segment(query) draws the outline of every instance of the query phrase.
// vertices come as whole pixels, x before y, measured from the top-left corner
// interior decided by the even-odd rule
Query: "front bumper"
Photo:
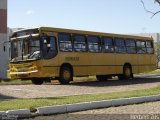
[[[35,70],[33,71],[19,72],[12,72],[8,71],[8,78],[13,79],[17,79],[28,78],[32,78],[40,76],[39,75],[39,74],[38,70]]]

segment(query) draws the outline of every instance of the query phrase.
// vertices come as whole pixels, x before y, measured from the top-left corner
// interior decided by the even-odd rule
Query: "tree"
[[[151,18],[152,18],[159,13],[160,13],[160,10],[158,10],[155,12],[151,11],[147,9],[143,0],[141,0],[141,2],[146,12],[152,14]],[[154,0],[154,3],[159,5],[160,7],[160,0]]]
[[[155,51],[157,59],[157,67],[159,67],[160,59],[160,42],[156,42],[155,45]]]
[[[158,3],[160,6],[160,0],[155,0],[155,3]]]

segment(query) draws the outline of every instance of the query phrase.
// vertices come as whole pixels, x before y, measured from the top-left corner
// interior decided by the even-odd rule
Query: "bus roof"
[[[97,32],[92,31],[78,30],[70,29],[58,28],[44,27],[40,27],[39,30],[46,31],[50,31],[63,32],[77,34],[92,35],[101,36],[116,37],[129,38],[138,39],[153,40],[153,38],[151,37],[135,36],[137,35],[118,34],[111,33]]]
[[[51,31],[58,32],[63,32],[77,34],[90,35],[101,36],[116,37],[128,38],[139,39],[149,40],[153,40],[153,38],[151,37],[146,37],[133,35],[121,34],[108,33],[100,32],[89,31],[81,30],[67,29],[63,28],[59,28],[45,27],[40,27],[38,28],[23,29],[22,29],[14,32],[12,37],[14,37],[14,34],[19,32],[24,31],[37,30],[44,31],[53,32]]]

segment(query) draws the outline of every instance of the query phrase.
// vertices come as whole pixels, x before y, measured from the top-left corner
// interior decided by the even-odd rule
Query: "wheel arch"
[[[131,63],[125,63],[123,67],[123,71],[124,73],[125,66],[129,66],[131,71],[132,76],[131,74],[132,79],[134,77],[133,75],[133,73],[134,75],[132,65]]]
[[[125,66],[129,66],[131,69],[132,71],[132,65],[130,63],[126,63],[123,65],[123,69]]]

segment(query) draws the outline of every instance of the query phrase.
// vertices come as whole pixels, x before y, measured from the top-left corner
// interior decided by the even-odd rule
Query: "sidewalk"
[[[10,117],[14,118],[15,116],[15,119],[20,118],[28,118],[36,116],[50,115],[59,114],[74,112],[89,110],[91,110],[101,108],[107,108],[117,106],[130,105],[142,103],[149,102],[160,101],[160,95],[155,95],[151,96],[147,96],[137,97],[129,98],[115,99],[111,100],[95,101],[82,103],[72,104],[63,105],[51,106],[46,106],[37,108],[37,112],[35,113],[30,113],[32,112],[28,109],[15,110],[3,111],[0,112],[0,119],[6,118],[11,119]]]

